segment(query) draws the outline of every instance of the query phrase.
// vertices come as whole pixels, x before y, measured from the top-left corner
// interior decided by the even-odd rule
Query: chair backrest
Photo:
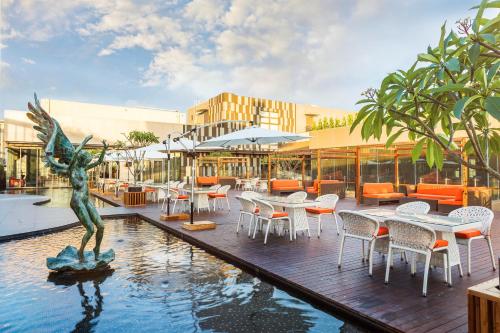
[[[167,198],[168,198],[168,194],[167,187],[160,187],[159,190],[158,195],[158,199]]]
[[[252,186],[256,186],[259,180],[258,178],[252,178],[250,182]]]
[[[154,183],[154,180],[152,179],[148,179],[144,181],[143,184],[150,184]]]
[[[287,199],[299,201],[304,201],[307,197],[307,193],[303,191],[297,191],[299,192],[295,192],[287,196]]]
[[[221,186],[220,184],[216,184],[216,185],[211,186],[210,185],[209,190],[213,191],[217,191]]]
[[[264,218],[272,218],[273,215],[275,211],[273,206],[270,204],[259,199],[254,198],[253,200],[257,205],[259,208],[259,215]]]
[[[240,203],[242,207],[241,210],[242,211],[250,213],[254,213],[256,209],[256,205],[257,206],[255,202],[247,198],[245,198],[241,196],[236,196],[236,198]]]
[[[428,213],[430,209],[430,205],[428,203],[421,201],[412,201],[414,202],[410,202],[400,205],[396,208],[396,212],[406,214],[426,214]]]
[[[232,187],[229,185],[225,185],[223,186],[222,186],[217,189],[217,193],[223,194],[227,194],[229,190]]]
[[[268,185],[267,181],[260,181],[259,185],[258,189],[259,187],[259,190],[266,190],[268,189]]]
[[[261,198],[262,196],[261,194],[253,191],[244,191],[241,193],[241,197],[252,200],[256,198]]]
[[[318,197],[315,201],[316,201],[318,207],[323,208],[331,209],[335,209],[337,203],[339,199],[339,196],[335,194],[325,194],[327,195],[322,195]]]
[[[184,187],[187,183],[183,181],[181,182],[177,185],[177,189],[183,189]]]
[[[379,228],[379,222],[375,219],[358,212],[347,210],[343,210],[338,213],[341,218],[343,222],[343,228],[345,232],[349,234],[363,237],[370,238],[374,237],[377,233]]]
[[[465,207],[459,208],[449,213],[449,217],[456,217],[465,218],[469,217],[476,218],[481,218],[482,221],[481,232],[484,235],[489,235],[490,233],[491,225],[494,217],[494,213],[489,209],[485,207],[479,206],[469,206]]]
[[[170,194],[170,198],[174,200],[178,198],[179,194],[178,191],[174,190],[175,189],[170,189],[169,194]]]
[[[398,219],[390,219],[383,221],[389,230],[389,236],[393,245],[421,251],[426,251],[433,248],[436,241],[436,234],[431,228],[417,223]]]
[[[242,183],[242,179],[238,178],[236,180],[236,184],[239,185],[243,184]]]

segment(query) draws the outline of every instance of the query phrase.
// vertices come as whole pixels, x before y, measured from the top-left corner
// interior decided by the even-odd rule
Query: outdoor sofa
[[[210,186],[218,184],[218,177],[216,176],[198,176],[197,179],[197,186],[201,186],[199,187],[206,186]]]
[[[464,187],[461,185],[430,184],[421,183],[417,185],[415,191],[407,187],[407,196],[401,200],[402,202],[421,201],[427,202],[431,206],[431,210],[435,210],[445,214],[463,206],[463,199]]]
[[[292,193],[298,191],[302,191],[304,187],[300,186],[300,185],[298,180],[278,179],[271,181],[271,193],[274,194],[280,195],[284,193]]]
[[[338,195],[340,199],[345,198],[346,187],[346,183],[342,181],[338,180],[322,180],[320,181],[316,179],[313,183],[306,187],[306,192],[308,193],[308,197],[313,198],[317,197],[319,195],[334,194]]]
[[[403,193],[396,192],[392,183],[365,183],[362,187],[362,201],[364,204],[375,205],[379,205],[382,203],[399,203],[402,198],[405,197]]]

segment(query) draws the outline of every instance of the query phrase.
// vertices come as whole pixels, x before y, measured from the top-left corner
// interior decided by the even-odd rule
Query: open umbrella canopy
[[[262,128],[257,126],[253,126],[247,128],[214,138],[210,139],[199,144],[196,148],[219,147],[225,147],[241,145],[256,144],[262,145],[293,142],[310,138],[308,135],[305,135]]]

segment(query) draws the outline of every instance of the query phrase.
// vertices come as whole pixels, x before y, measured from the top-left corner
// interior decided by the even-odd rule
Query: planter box
[[[124,192],[123,195],[123,199],[124,205],[128,207],[135,206],[145,206],[146,204],[146,192]]]
[[[468,295],[468,327],[469,333],[477,333],[496,332],[500,331],[500,291],[497,287],[500,279],[496,278],[469,288],[467,293]]]
[[[142,192],[142,186],[129,186],[127,191],[130,192]]]

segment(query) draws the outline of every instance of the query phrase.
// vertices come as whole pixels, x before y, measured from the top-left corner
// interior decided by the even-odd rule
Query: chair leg
[[[431,257],[431,253],[429,250],[426,255],[425,267],[424,274],[423,289],[422,294],[425,298],[427,294],[427,287],[429,271],[430,261]]]
[[[230,212],[230,206],[229,201],[227,196],[226,195],[226,200],[228,209]]]
[[[389,283],[390,265],[390,261],[391,260],[387,260],[386,265],[385,280],[385,284],[387,284]],[[392,256],[392,248],[390,244],[389,246],[388,255],[388,259],[390,259]]]
[[[462,277],[463,277],[463,272],[461,263],[458,264],[459,276]]]
[[[239,229],[242,218],[243,213],[241,212],[240,212],[238,220],[236,233],[238,234],[239,233]]]
[[[290,241],[291,242],[293,241],[292,228],[292,222],[290,218],[288,218],[289,223],[289,227]]]
[[[320,238],[321,228],[321,215],[318,215],[317,219],[318,221],[318,228],[317,237]]]
[[[252,215],[250,219],[248,231],[248,236],[250,239],[251,235],[252,227],[254,223],[256,218],[255,219],[255,215]]]
[[[468,276],[472,275],[471,274],[471,239],[468,240],[467,249],[467,258],[468,272]]]
[[[362,262],[366,261],[365,260],[365,242],[366,241],[362,240]]]
[[[487,236],[486,239],[490,252],[491,259],[493,270],[496,270],[496,264],[493,250],[490,236]]]
[[[345,239],[346,238],[344,234],[343,234],[341,238],[340,245],[339,255],[338,264],[338,268],[341,268],[342,260],[343,251],[344,247]]]
[[[411,275],[413,278],[416,274],[416,253],[412,253],[411,264]]]
[[[255,239],[257,228],[262,219],[260,218],[258,218],[255,224],[254,230],[253,233],[253,237],[251,238]]]
[[[451,287],[452,285],[451,268],[450,263],[450,259],[449,250],[447,250],[447,255],[446,259],[447,257],[448,274],[448,286]]]
[[[271,225],[271,221],[273,220],[267,220],[267,225],[265,234],[264,243],[265,245],[267,242],[267,237],[268,239],[269,230]]]
[[[448,283],[448,272],[449,268],[448,266],[449,264],[448,255],[447,253],[443,253],[443,266],[444,282],[447,283]]]
[[[174,200],[174,203],[172,209],[172,213],[176,212],[175,211],[175,209],[177,202],[177,200]]]
[[[372,269],[373,267],[373,255],[376,239],[374,239],[369,242],[370,247],[369,245],[368,263],[369,261],[369,276],[372,277],[373,275]]]
[[[337,216],[335,212],[333,214],[335,222],[337,233],[338,236],[340,234],[339,229]]]

